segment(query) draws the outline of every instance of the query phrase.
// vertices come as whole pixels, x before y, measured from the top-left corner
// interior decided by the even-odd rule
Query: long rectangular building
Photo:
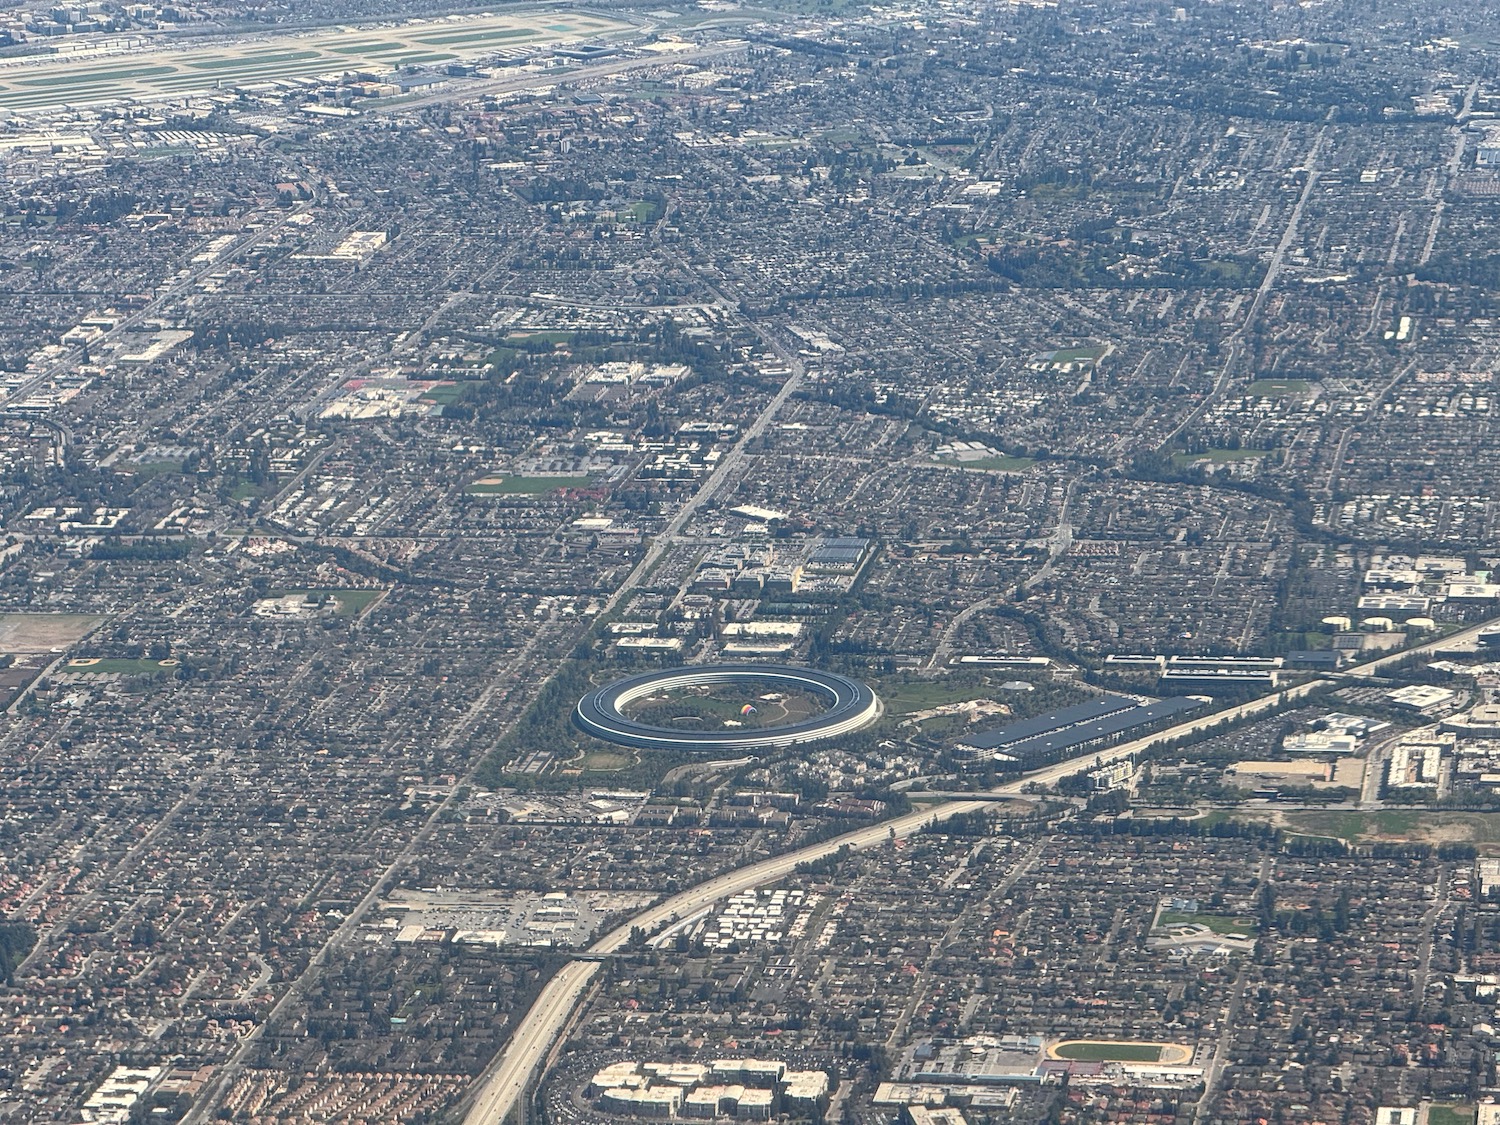
[[[1164,721],[1204,706],[1201,700],[1183,696],[1145,703],[1123,695],[1106,697],[977,735],[955,748],[956,755],[977,761],[1002,756],[1024,763],[1113,745]]]
[[[964,744],[979,750],[999,750],[1008,752],[1009,748],[1037,737],[1056,733],[1128,711],[1141,705],[1138,699],[1121,695],[1107,694],[1098,698],[1064,708],[1054,712],[983,731],[965,739]]]

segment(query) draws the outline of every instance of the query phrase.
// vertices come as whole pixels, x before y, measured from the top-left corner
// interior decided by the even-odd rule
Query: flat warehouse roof
[[[1065,730],[1033,738],[1004,747],[1004,752],[1023,761],[1036,755],[1083,746],[1098,739],[1109,738],[1158,721],[1202,706],[1201,701],[1188,697],[1174,697],[1113,714],[1096,721],[1073,726]]]
[[[1108,694],[1100,698],[1091,700],[1040,716],[984,731],[963,739],[965,744],[980,749],[999,749],[1040,736],[1056,733],[1079,724],[1096,720],[1140,706],[1139,701],[1130,697]]]

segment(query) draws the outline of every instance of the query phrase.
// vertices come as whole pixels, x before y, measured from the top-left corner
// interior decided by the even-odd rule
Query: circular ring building
[[[660,670],[622,679],[590,692],[578,702],[573,722],[585,732],[610,742],[635,748],[664,750],[781,748],[820,741],[857,731],[873,722],[881,712],[880,700],[866,684],[841,675],[808,668],[766,664],[719,664]],[[685,731],[638,722],[627,717],[622,709],[633,701],[660,691],[742,681],[774,681],[810,693],[828,704],[819,715],[777,726],[741,730]]]

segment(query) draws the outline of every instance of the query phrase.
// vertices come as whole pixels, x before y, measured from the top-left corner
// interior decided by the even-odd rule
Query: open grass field
[[[809,693],[790,690],[778,682],[753,680],[728,685],[663,692],[634,701],[624,709],[628,717],[652,725],[688,730],[715,730],[732,727],[764,729],[802,721],[819,713],[824,708],[818,699]]]
[[[125,462],[116,465],[118,471],[129,474],[142,481],[165,475],[180,474],[182,470],[182,462],[174,460],[154,460],[139,462]]]
[[[956,464],[959,468],[967,470],[992,470],[1012,472],[1018,472],[1027,469],[1035,464],[1035,460],[1031,458],[1008,456],[999,456],[959,462],[942,462],[946,464]]]
[[[505,336],[506,343],[520,346],[571,343],[577,333],[570,331],[537,331],[525,333],[512,333]]]
[[[626,22],[592,12],[521,10],[448,19],[419,21],[387,27],[329,28],[287,40],[268,35],[251,37],[223,35],[185,40],[168,35],[152,38],[144,48],[124,54],[0,61],[0,109],[51,109],[70,104],[96,104],[131,98],[149,101],[225,87],[338,73],[353,69],[388,71],[399,62],[411,64],[454,58],[475,59],[503,48],[573,42],[616,34],[629,28]]]
[[[1193,924],[1205,926],[1215,934],[1236,937],[1253,937],[1259,928],[1253,920],[1225,915],[1206,913],[1191,913],[1172,911],[1163,911],[1158,918],[1157,925],[1163,927],[1181,924]]]
[[[1049,682],[1037,679],[1032,669],[1004,667],[984,671],[968,668],[934,679],[901,676],[869,679],[869,684],[884,704],[886,720],[899,720],[906,716],[945,705],[971,701],[988,701],[1003,704],[1012,717],[1007,719],[996,713],[983,720],[982,726],[990,727],[1052,709],[1076,701],[1078,694],[1075,688],[1053,689]],[[1001,685],[1018,680],[1038,684],[1038,690],[1030,692],[1003,690]]]
[[[1310,385],[1305,379],[1257,379],[1248,386],[1246,393],[1253,396],[1273,398],[1301,395],[1308,393]]]
[[[660,209],[658,205],[650,201],[642,201],[633,202],[628,208],[616,214],[617,221],[642,224],[653,222],[660,215]]]
[[[306,597],[311,596],[325,596],[334,599],[337,604],[334,615],[341,618],[356,617],[387,591],[383,589],[372,589],[336,588],[316,589],[290,588],[271,591],[269,596],[279,598],[292,596]]]
[[[462,399],[467,392],[467,388],[463,385],[455,383],[440,383],[423,392],[419,397],[421,401],[434,403],[440,405],[450,405]]]
[[[1104,346],[1090,346],[1084,347],[1057,349],[1047,354],[1045,358],[1055,364],[1063,364],[1096,361],[1104,355],[1108,349]]]
[[[1303,810],[1246,809],[1233,811],[1213,810],[1203,820],[1211,824],[1227,820],[1272,824],[1294,835],[1339,840],[1352,844],[1379,842],[1410,842],[1437,845],[1444,843],[1469,843],[1493,853],[1500,852],[1500,812],[1410,809],[1387,809],[1375,811]]]
[[[942,705],[986,697],[986,685],[969,680],[958,682],[939,680],[918,680],[905,683],[895,682],[873,686],[885,705],[887,716],[900,716]]]
[[[1287,828],[1303,834],[1335,838],[1353,842],[1369,837],[1382,836],[1409,837],[1418,825],[1418,814],[1398,811],[1382,811],[1374,813],[1346,812],[1311,812],[1291,814],[1287,816]]]
[[[508,476],[496,475],[478,480],[469,485],[466,491],[475,495],[538,495],[566,488],[584,488],[591,482],[587,476]]]
[[[1475,1120],[1476,1115],[1474,1107],[1466,1105],[1448,1104],[1435,1104],[1430,1107],[1428,1118],[1428,1125],[1471,1125]]]
[[[1285,828],[1301,834],[1338,838],[1350,842],[1385,840],[1436,844],[1450,842],[1484,845],[1500,844],[1500,813],[1458,811],[1383,810],[1375,812],[1298,812],[1285,814]]]
[[[175,659],[159,660],[144,658],[77,658],[62,665],[58,672],[66,674],[145,676],[158,676],[170,674],[180,665]]]
[[[118,79],[147,77],[160,74],[175,73],[175,67],[147,67],[138,69],[131,68],[89,71],[84,79],[90,85],[102,85]],[[51,87],[64,85],[77,80],[68,75],[46,75],[48,76],[20,78],[14,80],[14,85],[22,87]]]
[[[603,750],[591,750],[584,755],[579,764],[584,772],[615,772],[628,768],[634,763],[634,759],[627,753],[621,751]]]
[[[82,614],[20,613],[0,613],[0,652],[15,654],[20,653],[44,653],[68,647],[83,639],[104,620],[103,616]]]

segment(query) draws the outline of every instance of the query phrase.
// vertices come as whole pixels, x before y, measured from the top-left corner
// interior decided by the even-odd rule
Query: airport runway
[[[146,102],[180,100],[224,89],[356,71],[387,74],[397,67],[486,58],[500,52],[526,52],[589,39],[616,39],[636,33],[635,21],[610,15],[553,9],[525,10],[436,19],[284,31],[279,33],[190,36],[169,32],[124,33],[111,38],[124,46],[0,60],[0,110],[22,112],[132,100]]]

